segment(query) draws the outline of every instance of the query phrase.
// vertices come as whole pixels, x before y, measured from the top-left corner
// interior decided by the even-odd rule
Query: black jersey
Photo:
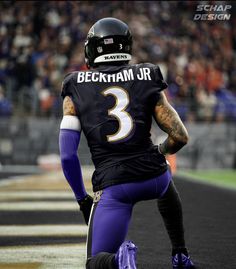
[[[158,153],[157,148],[152,144],[150,132],[154,108],[158,100],[160,92],[168,86],[164,81],[159,67],[148,63],[144,64],[113,66],[101,66],[93,70],[74,72],[66,76],[63,82],[62,91],[62,97],[70,96],[74,103],[77,115],[81,123],[82,129],[87,139],[95,169],[92,180],[94,192],[100,190],[111,185],[138,180],[145,180],[157,176],[167,170],[166,160],[164,156]]]

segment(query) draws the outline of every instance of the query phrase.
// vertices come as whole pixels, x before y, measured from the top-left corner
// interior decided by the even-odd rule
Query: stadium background
[[[235,170],[236,166],[236,132],[235,128],[236,112],[236,47],[235,4],[231,1],[68,1],[0,1],[0,180],[0,268],[62,268],[79,268],[84,258],[84,253],[86,229],[61,171],[58,150],[58,134],[62,111],[62,101],[60,95],[61,84],[64,76],[69,72],[76,70],[85,70],[83,48],[86,35],[92,24],[100,18],[112,16],[123,20],[130,26],[134,39],[132,63],[151,62],[159,65],[169,86],[166,94],[184,122],[190,134],[190,142],[177,156],[176,163],[177,167],[176,180],[187,203],[191,200],[191,191],[195,189],[204,192],[217,194],[223,201],[227,197],[235,202],[235,192],[226,192],[236,188]],[[222,5],[231,4],[232,8],[228,12],[231,16],[230,20],[195,21],[196,8],[198,4]],[[90,192],[91,188],[89,181],[93,168],[85,139],[82,137],[79,153],[85,180]],[[152,132],[153,141],[158,144],[166,136],[154,125]],[[192,208],[186,205],[188,227],[194,228],[193,216],[190,211],[195,211],[197,205],[193,203]],[[218,185],[226,189],[221,191],[204,185],[196,185],[195,180],[209,184]],[[135,237],[140,224],[136,217],[130,233]],[[158,269],[164,265],[169,267],[162,250]],[[210,265],[199,255],[200,263],[204,268],[211,269]],[[215,232],[222,229],[222,220],[227,216],[218,219]],[[228,258],[219,268],[232,269]],[[230,247],[236,246],[232,242],[235,237],[230,236]],[[158,238],[167,242],[165,235],[160,234]],[[233,229],[227,226],[229,234]],[[78,231],[76,223],[81,224]],[[211,250],[216,253],[217,246]],[[205,220],[203,211],[200,216]],[[137,208],[137,214],[143,205]],[[157,226],[163,229],[161,222]],[[150,255],[150,264],[154,263]],[[228,208],[233,205],[228,201]],[[204,202],[201,207],[206,210]],[[59,260],[64,260],[59,266]],[[137,240],[143,241],[142,236]]]

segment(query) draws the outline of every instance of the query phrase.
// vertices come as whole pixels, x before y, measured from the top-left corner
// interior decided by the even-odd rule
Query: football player
[[[181,200],[173,182],[166,160],[165,155],[177,153],[188,141],[188,133],[177,113],[168,102],[163,91],[168,84],[164,81],[159,67],[150,63],[130,64],[132,52],[132,36],[126,23],[114,18],[105,18],[96,22],[89,30],[85,44],[85,58],[88,70],[76,72],[67,75],[63,82],[62,91],[64,116],[61,123],[59,141],[62,166],[65,175],[74,193],[86,221],[89,225],[89,231],[87,241],[87,256],[86,269],[124,268],[135,269],[137,248],[132,241],[125,241],[134,205],[139,201],[157,199],[158,208],[162,216],[172,244],[172,260],[173,268],[182,268],[189,269],[194,267],[185,245]],[[85,134],[95,167],[92,178],[93,190],[95,194],[94,199],[87,194],[83,183],[80,164],[77,153],[80,140],[81,130]],[[169,137],[159,145],[154,145],[150,138],[150,132],[153,117],[157,124]]]

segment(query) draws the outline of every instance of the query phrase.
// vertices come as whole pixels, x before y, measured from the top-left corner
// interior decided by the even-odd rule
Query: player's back
[[[76,111],[81,123],[82,129],[87,139],[88,143],[96,169],[93,178],[93,185],[95,191],[117,183],[148,179],[162,173],[166,170],[166,164],[164,156],[160,155],[154,146],[150,138],[150,132],[154,108],[159,96],[159,92],[168,86],[164,82],[159,68],[151,64],[125,65],[115,66],[104,65],[90,71],[75,72],[66,77],[64,81],[62,95],[64,96],[69,95],[72,99],[75,105]]]

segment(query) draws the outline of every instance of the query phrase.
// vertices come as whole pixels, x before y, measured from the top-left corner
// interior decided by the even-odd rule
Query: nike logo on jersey
[[[90,82],[109,82],[107,83],[114,82],[123,82],[137,80],[151,80],[151,75],[150,77],[151,69],[147,67],[143,67],[138,69],[140,70],[135,74],[134,75],[133,69],[126,69],[121,72],[110,74],[99,72],[85,71],[87,72],[78,72],[77,81],[77,83]]]

